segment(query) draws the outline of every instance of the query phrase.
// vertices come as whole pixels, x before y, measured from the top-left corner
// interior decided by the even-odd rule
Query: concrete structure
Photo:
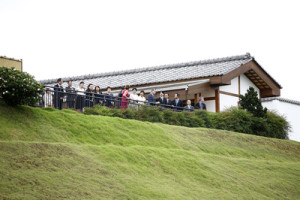
[[[13,58],[9,58],[4,56],[0,56],[0,67],[6,67],[10,68],[14,67],[17,70],[23,71],[22,60],[15,59]]]
[[[300,141],[300,102],[282,98],[277,97],[273,97],[271,98],[267,98],[261,99],[262,103],[263,106],[268,108],[270,110],[276,111],[276,112],[285,116],[287,120],[290,124],[292,128],[292,129],[289,133],[289,139],[291,140]]]

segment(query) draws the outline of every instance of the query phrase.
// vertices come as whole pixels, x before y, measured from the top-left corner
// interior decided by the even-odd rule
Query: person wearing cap
[[[59,78],[58,80],[57,78],[57,83],[54,87],[54,106],[56,109],[60,109],[61,111],[62,107],[64,94],[64,90],[62,84],[63,82],[61,78]]]

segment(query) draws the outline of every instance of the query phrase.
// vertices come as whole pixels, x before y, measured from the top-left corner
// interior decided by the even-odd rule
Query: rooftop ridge
[[[291,103],[293,104],[300,105],[300,101],[294,100],[289,99],[280,97],[269,97],[265,98],[260,99],[262,100],[260,101],[265,102],[276,100],[283,102]]]
[[[250,54],[251,53],[247,53],[243,55],[232,56],[219,58],[196,61],[187,62],[171,64],[148,67],[138,68],[126,70],[108,72],[93,74],[89,74],[77,76],[67,77],[61,78],[64,80],[63,81],[89,79],[104,77],[109,76],[123,75],[125,74],[138,73],[143,72],[154,71],[162,69],[166,69],[177,68],[187,66],[191,66],[207,64],[211,64],[223,62],[228,62],[238,60],[244,60],[252,58]],[[45,83],[51,83],[56,82],[56,79],[47,79],[45,80],[41,80],[38,82]]]
[[[17,59],[4,56],[0,56],[0,58],[3,58],[16,61],[22,61],[22,59]]]

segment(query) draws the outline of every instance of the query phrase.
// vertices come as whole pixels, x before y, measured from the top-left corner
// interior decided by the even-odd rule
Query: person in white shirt
[[[146,99],[144,95],[144,91],[142,90],[140,93],[138,100],[138,104],[142,104],[141,105],[145,103],[146,101]]]
[[[130,105],[129,107],[135,110],[139,109],[138,108],[136,104],[138,103],[139,97],[137,94],[137,89],[135,88],[132,89],[132,95],[131,93],[129,98],[131,99],[130,101]]]
[[[189,112],[193,112],[194,110],[194,108],[191,104],[191,100],[187,100],[187,104],[184,108],[184,110],[188,111]]]
[[[85,93],[84,82],[80,82],[79,86],[76,91],[77,95],[76,104],[76,108],[79,113],[83,111],[85,103]]]
[[[51,93],[49,88],[47,88],[46,91],[45,95],[43,97],[44,103],[44,107],[53,107],[53,97]]]

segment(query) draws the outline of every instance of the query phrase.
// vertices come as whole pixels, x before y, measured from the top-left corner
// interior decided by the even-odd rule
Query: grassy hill
[[[51,109],[44,109],[25,107],[12,108],[0,104],[0,199],[300,199],[300,143],[218,130],[199,128],[189,128],[99,116],[88,116],[69,110],[58,111]]]

